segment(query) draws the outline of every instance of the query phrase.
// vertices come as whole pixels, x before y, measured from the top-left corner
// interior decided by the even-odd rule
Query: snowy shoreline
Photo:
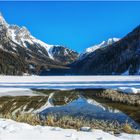
[[[56,140],[56,136],[57,136],[57,140],[96,140],[134,140],[138,140],[140,139],[140,135],[129,134],[123,133],[117,136],[110,134],[101,130],[94,129],[90,132],[77,131],[73,129],[63,129],[58,127],[42,126],[36,125],[38,126],[32,126],[28,124],[16,122],[8,119],[0,119],[0,140],[39,140],[45,140],[47,139],[52,140]]]

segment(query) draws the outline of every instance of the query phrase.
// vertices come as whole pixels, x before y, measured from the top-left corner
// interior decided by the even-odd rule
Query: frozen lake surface
[[[140,76],[0,76],[0,88],[26,88],[45,89],[77,89],[96,88],[105,88],[114,89],[118,88],[120,89],[135,88],[139,90],[140,88]]]

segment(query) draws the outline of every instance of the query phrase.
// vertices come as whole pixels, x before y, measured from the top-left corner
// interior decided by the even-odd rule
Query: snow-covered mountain
[[[31,35],[31,34],[26,27],[20,27],[16,25],[9,25],[5,20],[1,14],[0,15],[0,48],[1,50],[6,52],[7,53],[11,53],[7,55],[9,55],[11,54],[18,58],[20,57],[26,64],[27,62],[27,67],[32,70],[37,68],[39,70],[43,65],[43,69],[49,69],[49,67],[63,67],[63,65],[68,64],[74,61],[78,58],[78,53],[63,46],[59,45],[51,45],[47,44]]]
[[[140,74],[140,26],[139,26],[123,38],[121,39],[115,38],[111,38],[97,45],[95,45],[86,49],[85,52],[80,55],[76,52],[65,47],[61,45],[50,45],[45,43],[31,35],[30,31],[25,27],[20,27],[16,25],[11,25],[7,23],[0,13],[0,74],[13,75],[22,75],[25,73],[29,74],[46,75],[78,75],[82,74],[83,75],[111,75],[118,74],[116,75],[129,74],[131,75],[136,74]]]
[[[39,53],[41,55],[48,56],[50,59],[55,60],[56,58],[57,57],[57,61],[59,61],[58,57],[57,56],[58,56],[58,54],[65,56],[66,58],[71,53],[75,53],[76,56],[77,54],[77,53],[69,49],[59,45],[51,45],[47,44],[40,40],[35,38],[36,37],[33,37],[27,29],[28,28],[24,27],[21,28],[15,25],[10,25],[8,28],[8,34],[12,41],[25,48],[30,50],[32,52],[34,48],[29,47],[33,45],[35,48],[36,46],[37,52],[35,53]],[[57,50],[57,55],[56,52],[56,48]],[[63,62],[66,63],[70,63],[68,62]],[[61,54],[62,51],[63,54],[62,55]],[[16,50],[16,48],[13,49]]]
[[[86,53],[90,53],[102,47],[105,47],[114,43],[115,42],[119,41],[121,39],[117,38],[110,38],[106,41],[104,41],[97,45],[95,45],[86,49],[85,52]]]
[[[82,59],[80,59],[72,64],[71,65],[72,71],[74,71],[74,74],[89,75],[125,75],[123,74],[132,75],[140,75],[140,26],[139,26],[129,33],[124,37],[118,41],[118,39],[110,39],[106,42],[104,42],[96,46],[87,49],[88,54],[82,56]]]
[[[121,39],[119,38],[110,38],[106,41],[102,41],[100,44],[94,45],[88,48],[82,53],[81,54],[79,58],[79,60],[83,59],[85,57],[89,54],[93,52],[98,49],[108,46],[114,43],[115,42],[119,41]]]

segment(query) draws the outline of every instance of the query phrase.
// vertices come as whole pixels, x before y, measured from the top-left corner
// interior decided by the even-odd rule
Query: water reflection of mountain
[[[46,109],[39,113],[42,115],[47,115],[52,114],[60,116],[67,116],[78,117],[82,117],[86,119],[92,120],[93,119],[106,120],[111,121],[115,121],[115,120],[119,122],[120,123],[125,123],[126,121],[126,120],[131,123],[135,126],[137,126],[137,124],[128,116],[122,112],[116,109],[114,109],[105,105],[102,104],[94,100],[88,99],[82,98],[84,97],[78,97],[80,98],[76,99],[69,103],[65,105],[59,106],[50,107]]]

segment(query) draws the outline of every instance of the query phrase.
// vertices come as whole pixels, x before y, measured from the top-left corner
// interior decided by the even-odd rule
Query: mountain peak
[[[107,42],[112,44],[112,42],[116,42],[120,40],[120,38],[110,38],[107,40],[109,41]]]
[[[114,43],[115,42],[116,42],[120,40],[120,38],[110,38],[106,41],[104,41],[99,44],[93,46],[86,49],[86,53],[88,53],[92,52],[101,47],[105,47]]]
[[[79,58],[79,60],[81,60],[87,56],[85,55],[87,55],[93,52],[98,49],[105,47],[114,43],[120,40],[120,38],[117,38],[113,37],[115,38],[110,38],[106,41],[102,41],[100,44],[94,45],[88,48],[82,53],[81,54]]]
[[[63,66],[70,63],[74,61],[78,58],[78,54],[76,52],[72,51],[71,50],[59,45],[50,45],[34,37],[27,28],[23,26],[21,27],[17,25],[13,24],[11,25],[7,23],[1,13],[0,14],[0,55],[2,55],[1,59],[5,58],[5,61],[2,61],[4,67],[2,71],[0,68],[0,72],[4,73],[9,72],[9,67],[11,68],[12,66],[12,69],[10,69],[10,74],[16,73],[16,74],[20,71],[21,74],[27,72],[25,73],[39,74],[41,73],[50,71],[50,69],[59,68],[65,68],[68,66]],[[8,53],[9,58],[7,57],[8,56],[2,53],[4,52]],[[11,58],[12,60],[8,59]],[[22,68],[19,67],[23,66],[22,67]],[[16,65],[18,64],[19,66]]]
[[[8,24],[5,20],[1,12],[0,13],[0,25],[5,25],[7,28]]]

